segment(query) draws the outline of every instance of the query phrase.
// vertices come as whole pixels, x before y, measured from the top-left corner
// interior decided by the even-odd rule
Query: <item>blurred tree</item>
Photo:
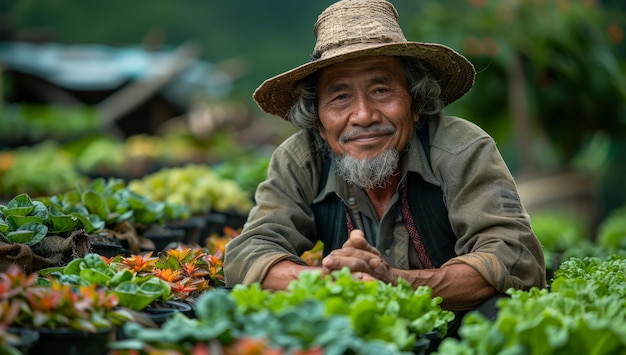
[[[440,0],[436,1],[422,1],[421,12],[412,24],[411,36],[421,40],[447,43],[467,56],[476,65],[478,72],[476,88],[463,100],[451,108],[474,120],[493,134],[498,141],[506,141],[510,132],[514,132],[521,174],[530,174],[544,168],[569,166],[576,155],[595,134],[602,132],[613,138],[623,138],[626,126],[626,82],[623,58],[618,57],[616,48],[624,43],[625,11],[606,10],[597,0]],[[542,147],[533,155],[533,147]]]

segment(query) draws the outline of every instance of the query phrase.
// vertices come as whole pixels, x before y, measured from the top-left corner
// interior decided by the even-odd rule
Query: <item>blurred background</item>
[[[334,1],[273,1],[61,0],[55,1],[3,0],[0,4],[0,201],[23,192],[35,195],[59,193],[81,180],[105,175],[135,180],[164,168],[193,163],[215,166],[230,165],[230,177],[241,179],[250,192],[264,176],[263,167],[274,147],[294,131],[290,124],[259,112],[250,95],[263,80],[308,61],[315,40],[311,29],[319,13]],[[444,43],[468,57],[478,71],[474,90],[445,111],[477,123],[493,136],[519,185],[521,196],[531,215],[558,212],[572,216],[592,234],[598,223],[614,209],[626,204],[625,178],[626,132],[626,3],[620,0],[392,0],[400,14],[400,22],[409,40]]]

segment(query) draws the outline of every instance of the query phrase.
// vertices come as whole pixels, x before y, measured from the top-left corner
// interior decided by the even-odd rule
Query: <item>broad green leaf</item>
[[[111,275],[96,269],[88,268],[80,271],[80,277],[85,280],[92,284],[101,285],[106,286],[111,279]]]
[[[26,193],[23,193],[16,196],[10,201],[6,204],[7,209],[12,209],[22,207],[32,207],[33,203],[31,199]]]
[[[11,208],[6,208],[2,210],[2,212],[6,217],[15,216],[28,216],[35,208],[34,204],[30,206],[19,207]]]
[[[95,214],[88,214],[88,211],[87,214],[73,213],[70,215],[77,219],[81,223],[87,234],[92,234],[97,231],[102,230],[105,226],[105,222],[99,217]]]
[[[22,243],[30,246],[34,245],[38,243],[47,235],[48,229],[45,225],[36,223],[27,223],[19,227],[16,231],[8,233],[7,238],[12,241]]]
[[[101,219],[106,221],[109,217],[110,211],[105,199],[100,194],[92,190],[88,190],[83,193],[82,198],[83,203],[91,213],[95,214]]]
[[[33,211],[31,211],[30,215],[38,217],[44,220],[48,218],[49,214],[47,206],[42,202],[40,201],[33,201],[34,208]]]
[[[134,214],[134,210],[129,210],[121,214],[117,215],[116,219],[115,217],[115,222],[118,223],[130,220]]]
[[[11,216],[7,216],[7,221],[10,226],[14,229],[16,229],[23,225],[27,223],[31,223],[42,224],[46,221],[40,217],[34,216],[9,215]]]
[[[84,264],[84,259],[82,258],[76,258],[72,260],[63,268],[63,274],[70,275],[79,275],[81,270],[82,270],[81,264]]]
[[[80,221],[74,217],[70,215],[63,214],[54,207],[51,207],[51,213],[49,216],[51,223],[51,232],[56,234],[60,234],[77,230],[81,229],[82,225]]]
[[[90,253],[85,255],[84,260],[85,260],[85,264],[84,268],[97,269],[95,270],[105,271],[109,271],[110,269],[106,262],[97,254],[95,253]]]
[[[106,186],[106,182],[104,178],[99,178],[92,180],[89,184],[86,190],[91,190],[100,194],[104,194],[105,192]]]
[[[7,234],[10,229],[10,227],[8,223],[2,219],[0,217],[0,233],[5,234]]]
[[[132,280],[133,276],[133,273],[126,269],[116,272],[115,275],[110,279],[109,283],[111,287],[116,287],[116,286],[128,281]]]
[[[162,292],[161,293],[155,292],[146,292],[137,285],[129,281],[121,284],[114,288],[113,291],[118,298],[120,306],[126,307],[138,311],[143,309],[160,297]]]
[[[28,245],[34,237],[35,233],[33,231],[27,230],[16,230],[18,231],[9,232],[7,235],[7,239],[12,242],[17,243],[26,244]]]

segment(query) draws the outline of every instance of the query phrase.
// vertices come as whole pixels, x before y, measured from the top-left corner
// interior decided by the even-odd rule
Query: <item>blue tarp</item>
[[[54,43],[41,44],[18,42],[0,42],[0,62],[4,70],[13,70],[39,77],[61,88],[74,91],[115,90],[128,81],[149,80],[154,76],[158,76],[160,64],[173,55],[175,49],[169,50],[149,51],[141,47],[119,47],[96,44],[75,45]],[[223,97],[231,91],[232,83],[231,77],[211,63],[193,58],[187,67],[165,84],[160,91],[164,96],[178,104],[186,104],[193,96],[202,95],[216,97]]]

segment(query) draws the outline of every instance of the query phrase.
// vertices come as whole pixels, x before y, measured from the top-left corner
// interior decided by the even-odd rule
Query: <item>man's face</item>
[[[412,137],[414,130],[414,123],[418,121],[419,115],[412,112],[412,99],[408,91],[407,82],[401,62],[398,58],[387,56],[375,56],[355,59],[333,65],[321,70],[318,82],[318,111],[321,124],[320,135],[327,142],[334,153],[338,155],[346,155],[360,159],[371,159],[389,150],[402,151]]]

